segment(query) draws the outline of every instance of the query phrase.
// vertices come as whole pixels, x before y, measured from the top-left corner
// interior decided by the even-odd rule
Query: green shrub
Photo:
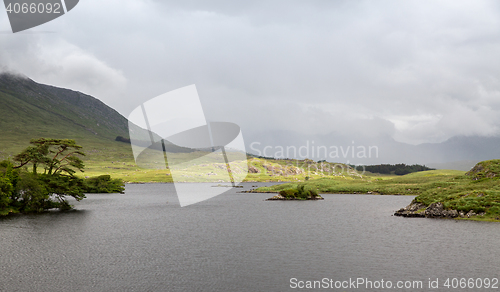
[[[89,193],[124,193],[124,184],[123,180],[119,179],[111,179],[111,175],[100,175],[102,176],[94,177],[86,179],[84,185],[85,185],[84,192]]]
[[[296,189],[290,188],[291,189],[286,189],[279,191],[279,194],[285,198],[290,199],[298,199],[305,200],[311,198],[315,199],[314,198],[318,197],[318,193],[314,190],[309,190],[305,188],[306,186],[302,184],[303,185],[298,185]]]
[[[293,199],[296,198],[296,194],[299,192],[295,189],[285,189],[287,190],[282,190],[278,193],[285,198],[289,199]]]
[[[496,215],[500,214],[500,208],[499,206],[496,206],[488,208],[487,212],[486,210],[487,215]]]
[[[8,207],[10,202],[10,197],[14,189],[10,180],[4,177],[0,177],[0,210],[4,209]]]
[[[49,200],[50,194],[45,185],[42,181],[38,180],[38,176],[30,172],[22,172],[16,185],[15,193],[16,193],[14,197],[17,202],[17,205],[22,212],[42,212],[50,208]]]

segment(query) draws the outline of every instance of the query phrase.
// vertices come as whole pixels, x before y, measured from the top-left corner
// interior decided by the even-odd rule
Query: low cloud
[[[111,102],[125,92],[127,84],[127,80],[122,72],[111,67],[94,55],[75,45],[53,36],[45,37],[26,35],[21,35],[16,41],[4,42],[0,43],[0,63],[5,71],[11,71],[26,75],[37,82],[67,88],[89,94],[108,102]]]
[[[383,136],[409,143],[440,142],[456,135],[498,135],[500,108],[500,5],[494,1],[439,1],[432,4],[420,1],[256,1],[248,2],[219,1],[108,1],[86,0],[65,16],[43,27],[58,33],[41,35],[0,35],[0,59],[2,63],[39,81],[86,92],[100,98],[126,116],[139,104],[162,93],[195,83],[209,119],[235,122],[251,133],[280,130],[320,135],[335,133],[369,137]]]

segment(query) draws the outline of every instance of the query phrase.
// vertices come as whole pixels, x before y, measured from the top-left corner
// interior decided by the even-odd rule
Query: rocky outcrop
[[[441,202],[434,203],[428,206],[424,205],[424,204],[412,202],[411,204],[404,208],[402,208],[394,213],[395,216],[410,217],[440,218],[470,218],[476,216],[483,216],[486,214],[484,212],[476,213],[472,210],[466,212],[454,210],[446,210]]]
[[[406,207],[399,210],[395,212],[394,216],[411,217],[425,217],[424,211],[426,206],[420,203],[412,203]]]
[[[445,210],[443,204],[439,202],[429,205],[425,210],[425,217],[432,218],[455,218],[459,215],[457,210]]]
[[[412,203],[406,207],[399,210],[394,213],[395,216],[410,217],[415,217],[438,218],[456,218],[461,214],[456,210],[445,210],[443,204],[439,202],[427,206],[423,204],[419,203]]]

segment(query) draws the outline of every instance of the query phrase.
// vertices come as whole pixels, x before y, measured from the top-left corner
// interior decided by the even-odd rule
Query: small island
[[[0,161],[0,216],[4,216],[19,213],[41,213],[51,209],[57,209],[64,211],[73,209],[65,197],[71,197],[78,201],[86,198],[85,193],[124,193],[124,182],[120,179],[112,179],[110,175],[103,175],[87,178],[80,178],[75,175],[77,171],[82,172],[85,166],[81,157],[85,156],[81,146],[76,144],[75,140],[65,139],[40,138],[30,140],[30,146],[9,160]]]
[[[296,189],[293,188],[282,190],[276,195],[272,197],[267,199],[266,201],[285,200],[324,200],[324,198],[319,195],[316,190],[310,189],[305,189],[305,185],[298,185]]]

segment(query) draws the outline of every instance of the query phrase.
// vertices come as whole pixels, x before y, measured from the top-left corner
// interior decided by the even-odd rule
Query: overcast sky
[[[160,94],[195,83],[209,119],[234,122],[250,133],[278,130],[289,130],[310,134],[336,133],[363,136],[389,135],[398,141],[415,144],[426,142],[440,142],[457,135],[499,136],[500,130],[500,1],[319,1],[307,0],[259,1],[223,1],[81,0],[77,7],[62,17],[25,32],[12,34],[4,7],[0,13],[0,67],[25,74],[36,81],[76,90],[93,95],[126,116],[141,103]]]

